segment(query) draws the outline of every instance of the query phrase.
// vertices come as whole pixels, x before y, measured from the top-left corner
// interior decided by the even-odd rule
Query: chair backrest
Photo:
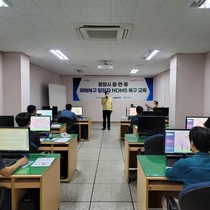
[[[206,210],[210,208],[210,201],[209,197],[210,193],[210,182],[202,182],[198,183],[189,185],[183,189],[180,193],[178,198],[179,202],[180,208],[184,210]]]
[[[66,131],[69,135],[70,134],[73,126],[73,120],[72,119],[68,117],[63,116],[58,118],[58,123],[66,123]]]
[[[129,127],[128,128],[128,132],[126,133],[132,134],[133,132],[133,125],[137,125],[138,123],[138,119],[133,121],[132,121]]]
[[[0,186],[0,209],[1,209],[4,196],[4,195],[6,188],[7,187],[4,187]]]
[[[164,153],[164,135],[162,134],[157,134],[155,135],[154,135],[147,137],[144,143],[145,155],[163,155]]]
[[[31,146],[30,151],[32,153],[39,153],[39,150],[37,145],[33,142],[31,142]]]

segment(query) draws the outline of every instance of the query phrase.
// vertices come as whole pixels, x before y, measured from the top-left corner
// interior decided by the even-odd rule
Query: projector
[[[98,69],[107,69],[108,70],[113,69],[113,65],[111,64],[98,64]]]

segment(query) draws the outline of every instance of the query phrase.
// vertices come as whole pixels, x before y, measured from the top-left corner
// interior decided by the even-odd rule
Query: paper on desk
[[[54,141],[55,142],[66,142],[71,138],[67,137],[69,138],[60,138]]]
[[[49,166],[50,166],[53,161],[55,158],[39,158],[31,165],[31,167],[35,167],[46,166],[44,167]]]
[[[43,142],[45,139],[46,138],[40,138],[40,142]]]

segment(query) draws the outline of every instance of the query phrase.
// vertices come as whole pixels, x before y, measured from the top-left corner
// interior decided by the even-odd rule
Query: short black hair
[[[210,128],[210,117],[205,121],[204,125],[205,127]]]
[[[194,144],[196,148],[196,149],[202,152],[209,152],[210,150],[210,129],[208,128],[197,126],[196,126],[192,128],[189,133],[189,138],[191,142],[192,140]]]
[[[29,105],[27,108],[27,112],[31,114],[36,111],[36,106],[34,105]]]
[[[23,113],[19,113],[15,118],[16,122],[18,125],[19,126],[27,126],[31,119],[31,117],[30,113],[26,112],[21,112]]]
[[[141,114],[143,111],[143,107],[141,106],[137,106],[136,109],[137,114]]]
[[[154,101],[156,105],[157,104],[158,106],[158,101]]]
[[[109,91],[105,91],[105,94],[109,93]]]
[[[66,104],[65,108],[66,106],[66,110],[71,110],[72,106],[71,104]]]

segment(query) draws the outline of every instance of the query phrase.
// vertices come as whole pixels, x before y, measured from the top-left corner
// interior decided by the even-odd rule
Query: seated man
[[[3,177],[7,177],[9,176],[16,170],[21,166],[22,166],[28,163],[28,159],[24,157],[19,160],[14,164],[10,166],[6,167],[3,162],[1,156],[0,158],[0,175],[5,176]],[[11,210],[11,191],[8,189],[6,189],[6,192],[5,190],[2,202],[1,210]],[[1,194],[1,189],[0,192]]]
[[[136,110],[137,115],[133,116],[131,119],[131,123],[128,129],[128,133],[132,134],[133,132],[133,126],[136,122],[137,125],[138,117],[141,116],[143,111],[143,107],[142,106],[138,106],[137,105]]]
[[[29,105],[27,108],[27,112],[32,116],[36,116],[36,106],[34,105]]]
[[[168,168],[165,172],[165,176],[169,179],[173,181],[183,182],[184,186],[185,187],[191,184],[193,184],[201,182],[210,181],[210,157],[209,153],[210,149],[210,130],[209,128],[201,127],[194,127],[189,131],[190,150],[195,154],[191,157],[187,158],[181,158],[172,168]],[[166,203],[164,198],[163,197],[162,202],[163,210],[166,209]],[[178,205],[178,201],[176,198],[175,200]]]
[[[17,123],[19,127],[29,127],[30,125],[31,116],[30,114],[26,112],[21,112],[23,113],[19,113],[15,118],[16,122]],[[38,133],[34,131],[30,131],[30,141],[34,143],[38,148],[40,145],[40,137]]]
[[[72,105],[70,104],[66,104],[65,108],[66,106],[66,109],[60,112],[59,117],[60,117],[64,116],[69,118],[73,120],[74,121],[76,121],[78,119],[77,115],[73,112],[71,111],[72,107]]]

